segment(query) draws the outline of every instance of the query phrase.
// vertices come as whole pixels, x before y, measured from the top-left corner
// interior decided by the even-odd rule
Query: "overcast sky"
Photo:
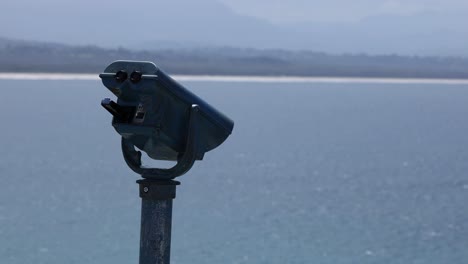
[[[273,0],[131,0],[106,0],[15,0],[2,3],[0,10],[0,25],[9,25],[0,27],[0,37],[62,43],[76,45],[97,45],[105,47],[124,47],[145,49],[157,47],[203,47],[208,46],[221,47],[226,46],[268,49],[311,50],[337,54],[348,53],[462,56],[468,56],[468,0],[289,0],[285,1]]]
[[[468,10],[468,0],[362,0],[292,0],[218,0],[226,4],[238,13],[249,15],[265,19],[274,23],[281,23],[286,22],[290,23],[301,22],[324,21],[329,22],[356,21],[371,16],[385,14],[410,15],[425,12],[443,12],[441,13],[456,12],[462,10]]]

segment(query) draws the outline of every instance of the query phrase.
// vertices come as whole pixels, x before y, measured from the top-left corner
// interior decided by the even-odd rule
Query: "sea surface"
[[[209,153],[181,178],[174,203],[172,253],[172,263],[237,263],[404,264],[468,264],[468,83],[464,82],[318,81],[230,80],[206,79],[181,78],[182,84],[235,120],[234,132],[224,144]],[[120,150],[119,135],[112,129],[110,116],[100,105],[101,98],[113,96],[96,78],[31,78],[4,78],[0,82],[0,264],[72,264],[76,263],[99,264],[138,263],[140,207],[136,175],[125,165]]]

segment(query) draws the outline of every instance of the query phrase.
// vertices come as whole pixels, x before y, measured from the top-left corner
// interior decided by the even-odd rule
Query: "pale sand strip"
[[[457,85],[468,84],[468,79],[439,79],[401,78],[363,78],[341,77],[305,77],[283,76],[273,77],[275,76],[221,76],[199,75],[173,75],[172,77],[179,81],[221,82],[242,82],[265,83],[354,83],[401,84],[452,84]],[[97,74],[79,74],[57,73],[0,73],[0,80],[85,80],[96,81],[100,79]]]

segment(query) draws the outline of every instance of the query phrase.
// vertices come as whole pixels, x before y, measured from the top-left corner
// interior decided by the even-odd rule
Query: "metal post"
[[[181,183],[171,180],[162,181],[144,179],[136,181],[139,185],[139,192],[142,199],[141,224],[139,264],[170,264],[171,229],[172,215],[172,201],[176,195],[176,186]]]

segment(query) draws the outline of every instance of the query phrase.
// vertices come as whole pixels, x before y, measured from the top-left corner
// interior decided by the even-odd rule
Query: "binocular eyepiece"
[[[115,78],[117,82],[121,83],[127,80],[128,76],[127,72],[124,70],[120,70],[115,74]],[[135,84],[141,81],[142,73],[138,71],[133,71],[130,76],[130,81]]]
[[[116,61],[109,65],[100,76],[105,87],[117,96],[117,103],[108,98],[103,99],[101,105],[113,116],[112,125],[122,137],[122,150],[125,161],[130,168],[144,178],[163,180],[172,179],[186,173],[193,165],[196,160],[202,160],[205,153],[215,148],[225,141],[232,131],[234,125],[233,121],[189,91],[166,74],[151,62],[123,61]],[[147,153],[150,158],[158,160],[178,161],[176,165],[170,169],[150,168],[143,167],[141,161],[141,152],[136,150],[135,147]]]

